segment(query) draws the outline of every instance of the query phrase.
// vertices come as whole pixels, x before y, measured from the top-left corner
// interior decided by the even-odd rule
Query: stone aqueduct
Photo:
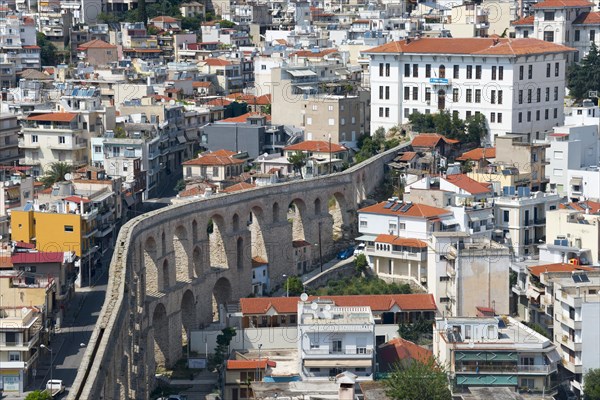
[[[390,161],[400,149],[396,148],[340,173],[313,179],[262,187],[234,194],[220,196],[173,206],[142,215],[130,221],[120,230],[111,264],[106,299],[68,399],[146,399],[153,387],[156,363],[170,365],[182,357],[182,343],[187,332],[218,320],[226,302],[236,300],[251,293],[251,256],[260,256],[269,262],[269,273],[274,284],[281,284],[284,274],[295,274],[292,241],[299,238],[315,244],[320,230],[323,249],[331,251],[334,243],[334,228],[355,226],[357,205],[382,182],[385,163]]]

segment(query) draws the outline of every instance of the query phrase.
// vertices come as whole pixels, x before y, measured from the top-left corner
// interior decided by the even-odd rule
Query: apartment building
[[[0,234],[4,237],[9,237],[9,211],[13,208],[24,206],[28,201],[32,201],[34,197],[34,182],[32,177],[23,177],[17,169],[14,174],[8,179],[3,181],[0,190]],[[22,169],[22,167],[18,167],[17,168]]]
[[[546,142],[539,141],[540,137],[535,137],[534,140],[532,135],[512,134],[508,134],[504,136],[496,139],[496,156],[495,163],[506,166],[515,167],[522,173],[529,174],[529,186],[532,191],[545,191],[548,180],[545,172],[547,163],[546,158],[546,149],[550,146]]]
[[[215,152],[198,154],[200,155],[196,158],[182,163],[183,171],[183,175],[186,180],[206,180],[223,188],[236,177],[240,176],[243,173],[244,159],[237,157],[238,153],[225,150],[219,150]]]
[[[224,395],[227,398],[242,400],[255,398],[250,383],[262,381],[266,377],[270,376],[273,368],[277,366],[276,362],[265,358],[263,359],[244,359],[226,360]]]
[[[560,356],[552,341],[539,334],[511,317],[449,317],[437,319],[434,329],[433,352],[441,364],[449,366],[452,383],[455,392],[465,391],[469,386],[508,387],[514,390],[521,390],[542,393],[547,392],[551,387],[551,376],[557,372]]]
[[[510,261],[510,253],[507,247],[487,239],[472,239],[469,234],[462,232],[434,232],[428,242],[427,255],[427,289],[434,297],[440,311],[446,315],[457,316],[477,316],[479,306],[490,309],[499,314],[509,314],[509,302],[507,294],[509,290],[509,273],[506,267]]]
[[[494,234],[494,239],[507,245],[514,256],[520,258],[534,255],[538,253],[538,245],[544,242],[547,235],[546,229],[550,225],[545,223],[548,211],[557,209],[560,201],[560,196],[552,193],[530,192],[528,188],[515,189],[507,186],[501,196],[494,199],[494,216],[496,227]]]
[[[453,38],[420,38],[389,43],[363,52],[370,57],[371,95],[371,132],[380,127],[388,129],[407,122],[410,114],[415,112],[428,113],[446,111],[463,119],[479,113],[484,114],[489,126],[489,141],[508,132],[528,132],[537,137],[563,121],[564,78],[567,55],[574,50],[564,46],[535,39]]]
[[[217,58],[207,58],[199,62],[199,69],[201,73],[209,74],[212,82],[216,89],[218,94],[226,94],[238,92],[242,92],[244,81],[242,71],[242,64],[233,62],[234,61]]]
[[[111,63],[116,63],[118,56],[117,46],[111,44],[99,39],[80,44],[77,48],[77,57],[81,60],[95,66],[105,66]]]
[[[344,165],[349,162],[349,149],[341,145],[331,142],[315,140],[309,140],[294,144],[284,147],[283,152],[285,156],[290,157],[297,153],[303,154],[306,158],[305,164],[302,168],[302,177],[308,178],[325,175],[336,172],[341,171]]]
[[[21,156],[21,153],[18,146],[19,142],[18,137],[20,130],[17,120],[17,116],[6,113],[0,113],[0,165],[12,165],[14,166]]]
[[[37,45],[35,21],[30,17],[4,13],[6,14],[0,18],[0,56],[3,63],[13,64],[15,72],[19,72],[29,68],[38,69],[41,67],[40,54],[40,49]]]

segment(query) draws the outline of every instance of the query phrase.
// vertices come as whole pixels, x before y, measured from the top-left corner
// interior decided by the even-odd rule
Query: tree
[[[72,166],[64,162],[53,162],[47,168],[44,175],[41,179],[42,183],[47,187],[51,186],[55,183],[65,180],[65,174],[72,172],[73,168]]]
[[[284,281],[283,285],[284,285],[283,289],[291,296],[298,296],[303,293],[304,288],[302,280],[299,277],[295,276],[289,276],[291,277],[287,277],[286,281]]]
[[[58,64],[56,57],[57,49],[55,45],[47,39],[46,35],[41,32],[37,32],[36,36],[37,44],[40,48],[40,54],[41,64],[44,66],[53,66]]]
[[[422,399],[451,400],[452,396],[450,390],[446,370],[441,366],[432,357],[425,361],[415,360],[409,363],[397,365],[395,369],[391,374],[384,382],[386,389],[386,393],[392,400],[409,400]]]
[[[419,317],[412,323],[407,323],[403,322],[399,324],[398,332],[401,338],[414,342],[418,342],[424,334],[432,333],[432,322]]]
[[[591,369],[584,375],[584,400],[600,400],[600,369]]]
[[[480,144],[482,139],[486,138],[488,133],[487,126],[485,117],[482,113],[478,113],[471,117],[467,120],[466,133],[466,141],[472,143],[476,143]]]
[[[581,61],[582,62],[573,64],[569,69],[567,75],[567,86],[570,92],[570,95],[576,99],[583,99],[589,97],[589,91],[600,91],[600,55],[594,42],[592,42],[589,52]]]
[[[51,400],[52,398],[50,394],[48,393],[49,392],[36,390],[36,391],[31,392],[26,396],[25,400]]]
[[[219,369],[223,367],[226,360],[229,354],[229,346],[232,340],[237,334],[235,328],[228,327],[223,329],[216,339],[217,343],[217,347],[215,349],[215,353],[210,356],[208,361],[209,369]]]
[[[174,191],[178,193],[185,189],[186,188],[186,184],[184,179],[179,179],[176,183],[175,188],[174,186]]]
[[[288,155],[288,160],[292,165],[295,171],[300,173],[300,174],[302,178],[302,168],[306,163],[304,154],[300,151],[297,151],[289,156]]]
[[[354,262],[355,271],[359,274],[361,274],[365,272],[366,271],[369,264],[365,254],[361,253],[355,257]]]

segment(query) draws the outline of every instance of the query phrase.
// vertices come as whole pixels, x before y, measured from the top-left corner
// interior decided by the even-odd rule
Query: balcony
[[[22,165],[41,165],[41,160],[34,160],[30,158],[20,158],[19,160],[19,164]]]
[[[567,335],[563,335],[559,338],[561,339],[561,343],[570,349],[574,351],[581,351],[582,349],[582,343],[580,342],[575,342],[572,338]],[[557,340],[558,342],[558,337]]]
[[[568,356],[564,356],[562,360],[563,366],[568,370],[573,373],[578,374],[582,373],[582,365],[579,363],[575,364],[575,358],[569,358]]]
[[[517,283],[518,284],[516,284],[512,286],[512,292],[520,296],[525,296],[526,294],[526,288],[525,288],[521,285]]]
[[[24,341],[12,342],[0,341],[0,349],[3,351],[28,351],[32,348],[37,346],[37,343],[39,339],[39,331],[29,341],[23,342]]]
[[[579,330],[581,330],[582,325],[582,321],[575,321],[569,317],[564,315],[560,313],[555,313],[555,320],[558,321],[572,329]]]
[[[40,147],[40,146],[39,142],[31,143],[26,143],[23,139],[19,139],[18,143],[18,147],[20,148],[27,149],[39,149]]]
[[[362,358],[371,359],[373,356],[373,350],[368,348],[356,349],[348,349],[339,351],[335,351],[330,348],[320,348],[316,349],[304,349],[303,351],[306,359],[313,358],[325,358],[329,359],[336,358]],[[357,352],[358,349],[361,352]]]
[[[87,141],[85,140],[77,140],[76,142],[68,143],[57,143],[48,145],[48,149],[49,148],[53,150],[62,150],[73,151],[78,150],[87,149]]]
[[[546,223],[546,218],[537,218],[535,219],[534,220],[534,224],[537,225],[545,225]]]
[[[456,275],[456,271],[454,267],[451,265],[447,265],[446,270],[448,276],[452,278]]]

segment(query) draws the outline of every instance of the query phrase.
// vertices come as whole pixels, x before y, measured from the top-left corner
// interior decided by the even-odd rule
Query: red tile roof
[[[11,259],[13,264],[24,264],[47,263],[62,263],[64,260],[64,252],[17,252],[12,255]]]
[[[227,97],[231,100],[239,102],[245,102],[251,105],[267,105],[271,104],[271,95],[269,94],[258,96],[251,95],[247,94],[234,94]]]
[[[268,264],[268,262],[264,259],[258,256],[254,256],[256,257],[252,257],[252,267],[257,267],[262,266]]]
[[[511,25],[516,26],[529,26],[529,25],[533,26],[534,22],[534,16],[532,15],[530,16],[524,17],[517,20],[511,22]]]
[[[78,46],[78,50],[83,50],[91,48],[99,49],[98,48],[112,49],[116,49],[118,47],[116,46],[99,39],[95,39],[82,44]]]
[[[360,213],[380,214],[397,215],[420,218],[430,218],[448,215],[453,213],[448,210],[418,203],[412,203],[412,206],[406,212],[396,211],[392,211],[392,208],[383,208],[387,202],[384,201],[374,205],[363,208],[357,211]]]
[[[202,82],[194,81],[192,84],[192,85],[194,88],[201,87],[209,87],[213,84],[210,82]]]
[[[211,153],[202,155],[197,158],[187,161],[183,162],[182,165],[189,165],[212,166],[219,166],[243,164],[245,162],[239,159],[233,158],[229,156],[225,156],[215,155]]]
[[[293,248],[299,248],[308,246],[312,246],[310,242],[303,240],[293,240],[292,242]]]
[[[385,243],[400,246],[412,247],[425,248],[427,247],[427,243],[423,241],[416,239],[399,237],[394,235],[384,234],[380,234],[375,238],[374,242]]]
[[[578,266],[570,264],[560,263],[555,264],[541,265],[528,267],[531,274],[538,277],[543,273],[550,272],[571,272],[580,270],[583,271],[591,271],[595,269],[593,268],[582,266]]]
[[[177,22],[180,20],[169,16],[159,16],[150,20],[150,22],[165,22],[170,23]]]
[[[583,212],[586,212],[586,209],[588,209],[590,214],[595,214],[600,213],[600,202],[597,202],[589,200],[584,200],[586,201],[568,203],[566,204],[561,204],[558,206],[562,209],[572,209]],[[584,208],[583,205],[587,205],[587,208]]]
[[[19,241],[15,243],[15,246],[18,248],[31,249],[35,249],[35,244]]]
[[[205,105],[210,106],[227,106],[231,104],[233,102],[229,100],[224,98],[216,98],[218,99],[213,99],[207,102]]]
[[[271,116],[267,114],[257,113],[249,113],[251,112],[235,117],[233,117],[217,121],[217,122],[222,123],[243,123],[247,122],[247,119],[251,117],[265,117],[267,121],[271,121]]]
[[[562,8],[571,8],[592,7],[595,5],[585,0],[546,0],[541,2],[540,2],[533,5],[533,8],[538,9],[546,9],[553,8],[557,9]]]
[[[513,56],[535,54],[559,53],[575,51],[576,50],[562,45],[531,38],[504,39],[476,38],[420,38],[407,43],[406,40],[391,42],[362,52],[368,54],[386,53],[397,54],[405,53],[410,54],[452,54]]]
[[[245,182],[241,182],[230,186],[220,192],[225,193],[232,193],[241,191],[254,188],[257,187],[253,184],[252,184]]]
[[[400,158],[399,158],[395,161],[410,161],[416,157],[418,153],[414,152],[405,152],[401,154]]]
[[[300,57],[311,58],[317,58],[324,57],[324,56],[338,52],[338,50],[336,49],[324,49],[317,52],[314,52],[310,50],[301,50],[291,54],[290,57],[296,56]]]
[[[226,66],[231,65],[233,64],[229,61],[215,58],[208,58],[204,60],[205,65],[214,66]]]
[[[209,189],[214,190],[217,186],[206,182],[204,182],[193,187],[182,191],[177,195],[180,197],[186,197],[201,196],[205,194],[205,189],[207,188],[211,188]]]
[[[493,159],[496,157],[496,150],[495,146],[490,148],[477,148],[464,153],[459,157],[455,160],[462,161],[472,160]]]
[[[330,147],[330,143],[327,141],[306,141],[284,147],[284,151],[298,151],[317,152],[326,153],[331,151],[333,153],[344,152],[349,150],[345,147],[335,143],[331,143],[331,150]]]
[[[11,256],[0,256],[0,268],[13,268],[13,264],[11,260]]]
[[[578,25],[600,25],[600,12],[583,12],[585,13],[581,13],[574,21],[573,24]]]
[[[88,203],[91,201],[90,199],[78,196],[70,196],[63,199],[66,201],[78,203]]]
[[[318,298],[322,300],[331,300],[338,306],[352,307],[353,306],[369,306],[373,312],[383,312],[392,309],[395,305],[404,311],[414,310],[435,311],[437,310],[433,295],[429,294],[385,294],[381,295],[360,295],[338,296],[309,296],[309,302]],[[265,314],[270,308],[274,308],[278,313],[291,314],[296,314],[299,298],[295,297],[275,297],[271,298],[244,298],[240,299],[241,310],[243,314]]]
[[[259,360],[227,360],[227,370],[256,370],[257,368],[265,370],[267,367],[276,367],[276,362],[266,359]]]
[[[443,135],[435,133],[424,133],[418,135],[413,138],[411,145],[414,147],[420,147],[433,148],[438,145],[439,142],[442,141],[446,142],[448,144],[455,144],[460,142],[457,140],[447,138]]]
[[[477,194],[490,193],[493,191],[489,187],[477,181],[472,179],[464,174],[455,174],[451,175],[447,175],[444,179],[449,182],[463,190],[473,195]]]
[[[27,117],[27,120],[32,121],[58,122],[70,122],[78,115],[74,113],[61,112],[56,113],[50,113],[31,116]]]
[[[406,360],[416,360],[424,362],[428,361],[433,356],[432,352],[414,343],[401,338],[394,338],[388,342],[379,346],[377,353],[381,363],[380,367],[382,371],[391,371],[395,367],[396,363]]]
[[[206,154],[210,154],[218,156],[223,156],[228,157],[238,154],[234,151],[232,151],[224,149],[220,149]]]

